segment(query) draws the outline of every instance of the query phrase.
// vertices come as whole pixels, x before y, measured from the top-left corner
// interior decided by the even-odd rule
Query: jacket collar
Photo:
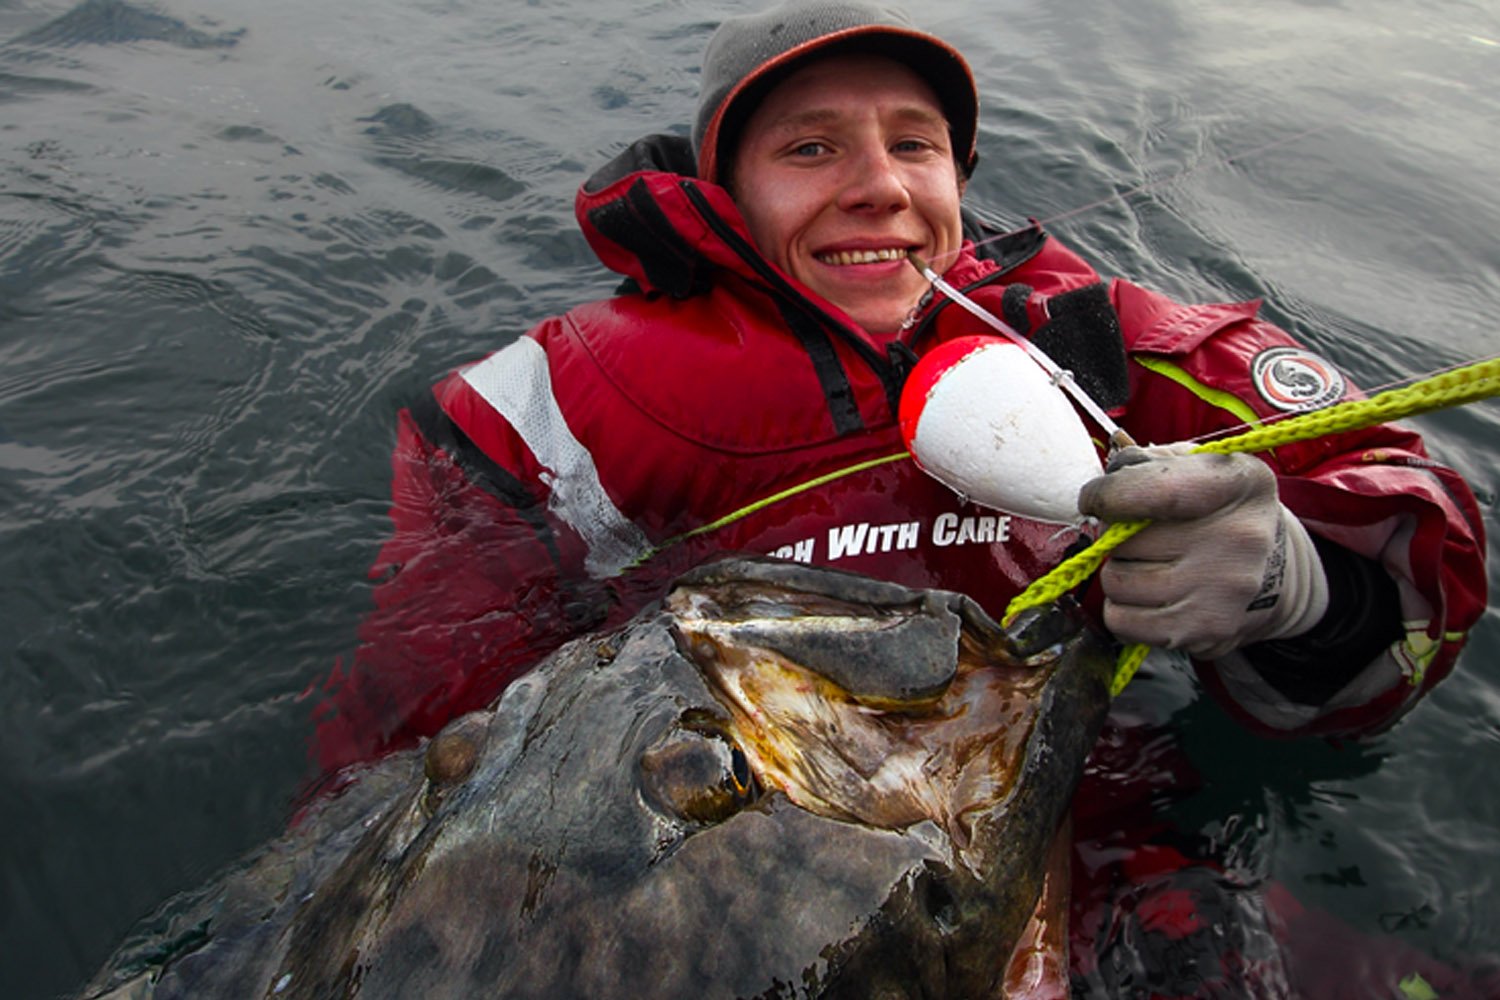
[[[706,291],[716,270],[726,269],[752,280],[769,264],[754,250],[740,212],[725,188],[694,178],[695,163],[687,138],[653,134],[635,142],[588,179],[575,197],[575,217],[592,249],[606,267],[634,281],[642,291],[663,293],[680,298]]]

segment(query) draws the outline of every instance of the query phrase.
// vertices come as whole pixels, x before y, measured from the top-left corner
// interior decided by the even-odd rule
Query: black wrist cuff
[[[1324,616],[1311,630],[1298,636],[1252,644],[1241,649],[1242,654],[1269,685],[1292,702],[1313,706],[1324,704],[1384,650],[1401,637],[1403,629],[1397,585],[1379,563],[1312,534],[1327,579],[1330,602]]]

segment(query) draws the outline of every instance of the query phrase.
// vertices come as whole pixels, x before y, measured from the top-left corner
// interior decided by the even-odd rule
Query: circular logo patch
[[[1269,405],[1284,411],[1295,412],[1313,410],[1342,399],[1346,386],[1342,374],[1324,359],[1304,349],[1296,347],[1279,347],[1269,349],[1256,356],[1252,363],[1252,379],[1257,390]]]

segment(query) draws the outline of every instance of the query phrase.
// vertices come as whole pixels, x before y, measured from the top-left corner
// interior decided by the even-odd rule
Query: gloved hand
[[[1210,660],[1253,642],[1301,634],[1317,623],[1328,606],[1327,582],[1319,556],[1304,526],[1278,501],[1276,477],[1264,463],[1249,455],[1189,454],[1186,446],[1123,449],[1111,460],[1107,473],[1083,485],[1079,497],[1080,511],[1108,522],[1146,518],[1153,523],[1116,548],[1100,572],[1105,624],[1119,639],[1180,650]]]

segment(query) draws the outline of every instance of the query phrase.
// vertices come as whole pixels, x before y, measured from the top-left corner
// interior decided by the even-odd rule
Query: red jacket
[[[969,317],[938,298],[891,345],[880,342],[757,254],[726,191],[657,164],[679,154],[672,140],[640,142],[584,186],[577,199],[578,220],[601,261],[629,279],[629,290],[545,321],[502,350],[445,378],[427,399],[402,412],[393,463],[393,533],[375,564],[376,602],[352,665],[332,678],[318,733],[320,762],[330,768],[436,731],[449,717],[488,703],[511,678],[574,634],[626,618],[683,569],[728,551],[772,554],[967,593],[998,615],[1018,589],[1061,560],[1077,533],[968,505],[906,459],[894,418],[900,389],[915,357],[948,338],[980,332]],[[1280,449],[1265,458],[1280,475],[1282,499],[1316,534],[1380,563],[1395,581],[1405,630],[1390,647],[1343,670],[1338,690],[1284,693],[1288,683],[1240,654],[1198,667],[1208,687],[1247,719],[1284,732],[1371,730],[1389,723],[1449,670],[1466,631],[1485,607],[1482,528],[1472,496],[1458,476],[1429,462],[1414,434],[1387,427]],[[1183,306],[1121,281],[1105,283],[1083,261],[1035,226],[988,245],[983,259],[970,242],[945,277],[1031,333],[1113,407],[1115,418],[1140,441],[1165,443],[1276,413],[1297,390],[1339,394],[1339,375],[1256,315],[1255,304]]]

